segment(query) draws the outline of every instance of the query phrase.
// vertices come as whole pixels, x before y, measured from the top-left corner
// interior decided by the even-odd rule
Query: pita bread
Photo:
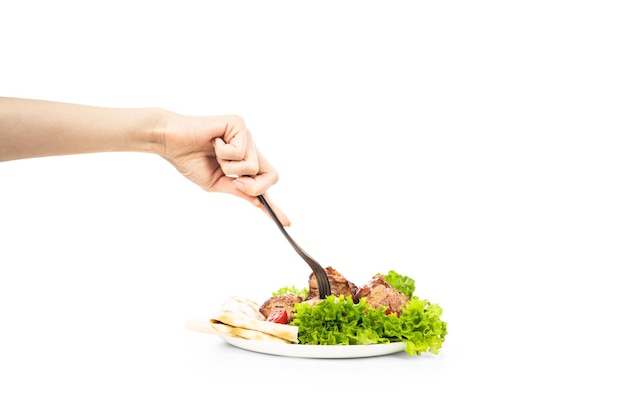
[[[194,331],[203,332],[211,334],[234,336],[246,339],[261,341],[288,343],[298,343],[298,327],[270,322],[268,322],[258,309],[259,307],[258,303],[246,298],[230,296],[223,304],[218,312],[208,320],[198,320],[188,321],[187,325],[187,329]]]
[[[213,325],[216,329],[220,330],[228,335],[235,336],[246,339],[250,340],[271,342],[280,343],[286,343],[288,344],[293,342],[275,336],[270,334],[254,330],[242,328],[239,328],[224,324],[220,323],[213,323]]]

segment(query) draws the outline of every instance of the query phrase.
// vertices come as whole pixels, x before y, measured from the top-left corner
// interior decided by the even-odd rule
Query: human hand
[[[159,154],[175,166],[178,171],[207,191],[229,193],[242,198],[265,210],[257,196],[265,193],[267,189],[278,181],[278,174],[258,150],[242,118],[238,116],[186,116],[159,109],[131,109],[98,107],[67,103],[25,99],[0,97],[0,161],[48,156],[97,152],[130,151],[147,152]],[[284,226],[290,225],[288,218],[268,200]]]
[[[188,116],[165,112],[155,131],[162,146],[160,155],[168,161],[184,176],[207,191],[228,193],[244,199],[265,211],[257,196],[263,193],[284,226],[289,226],[290,222],[284,213],[276,207],[265,192],[279,180],[278,173],[259,151],[253,141],[252,136],[241,117],[235,115],[225,116]]]

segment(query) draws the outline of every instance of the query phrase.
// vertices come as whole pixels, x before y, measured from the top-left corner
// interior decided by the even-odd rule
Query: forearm
[[[101,152],[123,151],[161,153],[163,144],[156,128],[165,111],[158,109],[116,109],[46,101],[0,97],[0,161],[49,156]]]

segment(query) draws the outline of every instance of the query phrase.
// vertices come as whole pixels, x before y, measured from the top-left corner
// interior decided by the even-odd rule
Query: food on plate
[[[394,313],[401,314],[401,308],[405,307],[410,297],[397,290],[388,283],[383,275],[377,275],[357,291],[353,299],[357,302],[362,299],[366,300],[366,304],[373,308],[378,308],[384,305],[386,314]]]
[[[376,274],[362,286],[358,286],[330,266],[326,270],[331,286],[331,295],[324,299],[320,299],[315,274],[310,274],[308,288],[298,289],[294,286],[280,288],[261,304],[246,298],[229,297],[215,315],[208,320],[189,321],[186,326],[190,330],[253,340],[291,344],[324,345],[360,345],[405,342],[405,351],[411,356],[425,352],[438,354],[447,334],[447,323],[441,319],[442,307],[414,295],[415,281],[392,270],[385,274]]]
[[[284,323],[269,322],[259,311],[259,306],[256,302],[246,298],[230,296],[222,305],[217,313],[208,320],[189,320],[186,325],[188,330],[213,334],[231,336],[254,340],[281,343],[298,343],[297,335],[298,328]]]
[[[303,344],[328,345],[348,345],[377,344],[393,342],[406,342],[406,352],[411,355],[427,352],[437,354],[441,348],[447,334],[447,323],[441,320],[442,309],[439,305],[433,304],[414,295],[415,285],[414,280],[407,276],[403,276],[392,270],[385,274],[376,274],[362,286],[357,286],[331,267],[326,267],[326,271],[331,285],[331,295],[324,299],[320,299],[315,274],[310,274],[308,291],[298,291],[294,286],[281,288],[262,304],[260,312],[267,320],[275,310],[284,309],[289,312],[288,324],[298,327],[298,343]]]
[[[351,298],[359,288],[353,283],[349,281],[340,273],[330,266],[325,269],[331,288],[331,294],[336,296],[343,295]],[[319,299],[319,290],[317,280],[314,274],[312,272],[309,276],[309,283],[307,300]]]
[[[274,309],[267,318],[267,321],[276,323],[287,324],[289,320],[288,314],[286,309]]]
[[[268,299],[260,306],[258,310],[267,320],[271,320],[270,317],[277,311],[281,316],[283,312],[286,317],[284,323],[290,323],[293,319],[293,310],[296,303],[300,303],[304,300],[301,296],[293,293],[282,293],[284,294],[273,296]]]

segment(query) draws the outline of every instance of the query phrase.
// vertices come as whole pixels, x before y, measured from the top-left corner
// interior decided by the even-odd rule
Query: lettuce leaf
[[[367,306],[365,298],[356,303],[342,295],[338,297],[332,295],[313,306],[306,303],[295,304],[293,324],[299,327],[298,337],[300,344],[334,345],[377,344],[395,342],[406,342],[405,350],[410,356],[419,355],[424,352],[438,353],[441,348],[447,334],[447,323],[441,320],[442,309],[436,305],[413,295],[399,317],[395,312],[386,316],[384,307],[374,309]]]
[[[413,279],[407,276],[401,275],[393,270],[391,270],[386,274],[384,275],[386,280],[392,287],[410,297],[413,296],[413,292],[415,291],[415,283]],[[379,272],[378,275],[382,275]]]
[[[301,297],[305,301],[308,296],[308,288],[297,288],[294,286],[285,286],[272,293],[272,296],[276,296],[284,294],[294,294]]]
[[[367,306],[365,298],[361,298],[357,304],[349,297],[332,295],[314,305],[302,302],[294,306],[294,318],[291,324],[299,327],[298,334],[299,343],[317,345],[350,345],[381,344],[395,342],[403,342],[407,345],[405,350],[411,357],[426,352],[438,354],[447,334],[447,323],[441,319],[443,311],[439,305],[431,303],[414,295],[415,283],[413,279],[391,270],[385,275],[385,280],[397,290],[409,296],[409,301],[398,315],[394,313],[387,315],[384,306],[377,309]],[[285,286],[272,293],[273,296],[288,293],[299,294],[305,301],[308,295],[308,288],[299,289],[294,286]]]

